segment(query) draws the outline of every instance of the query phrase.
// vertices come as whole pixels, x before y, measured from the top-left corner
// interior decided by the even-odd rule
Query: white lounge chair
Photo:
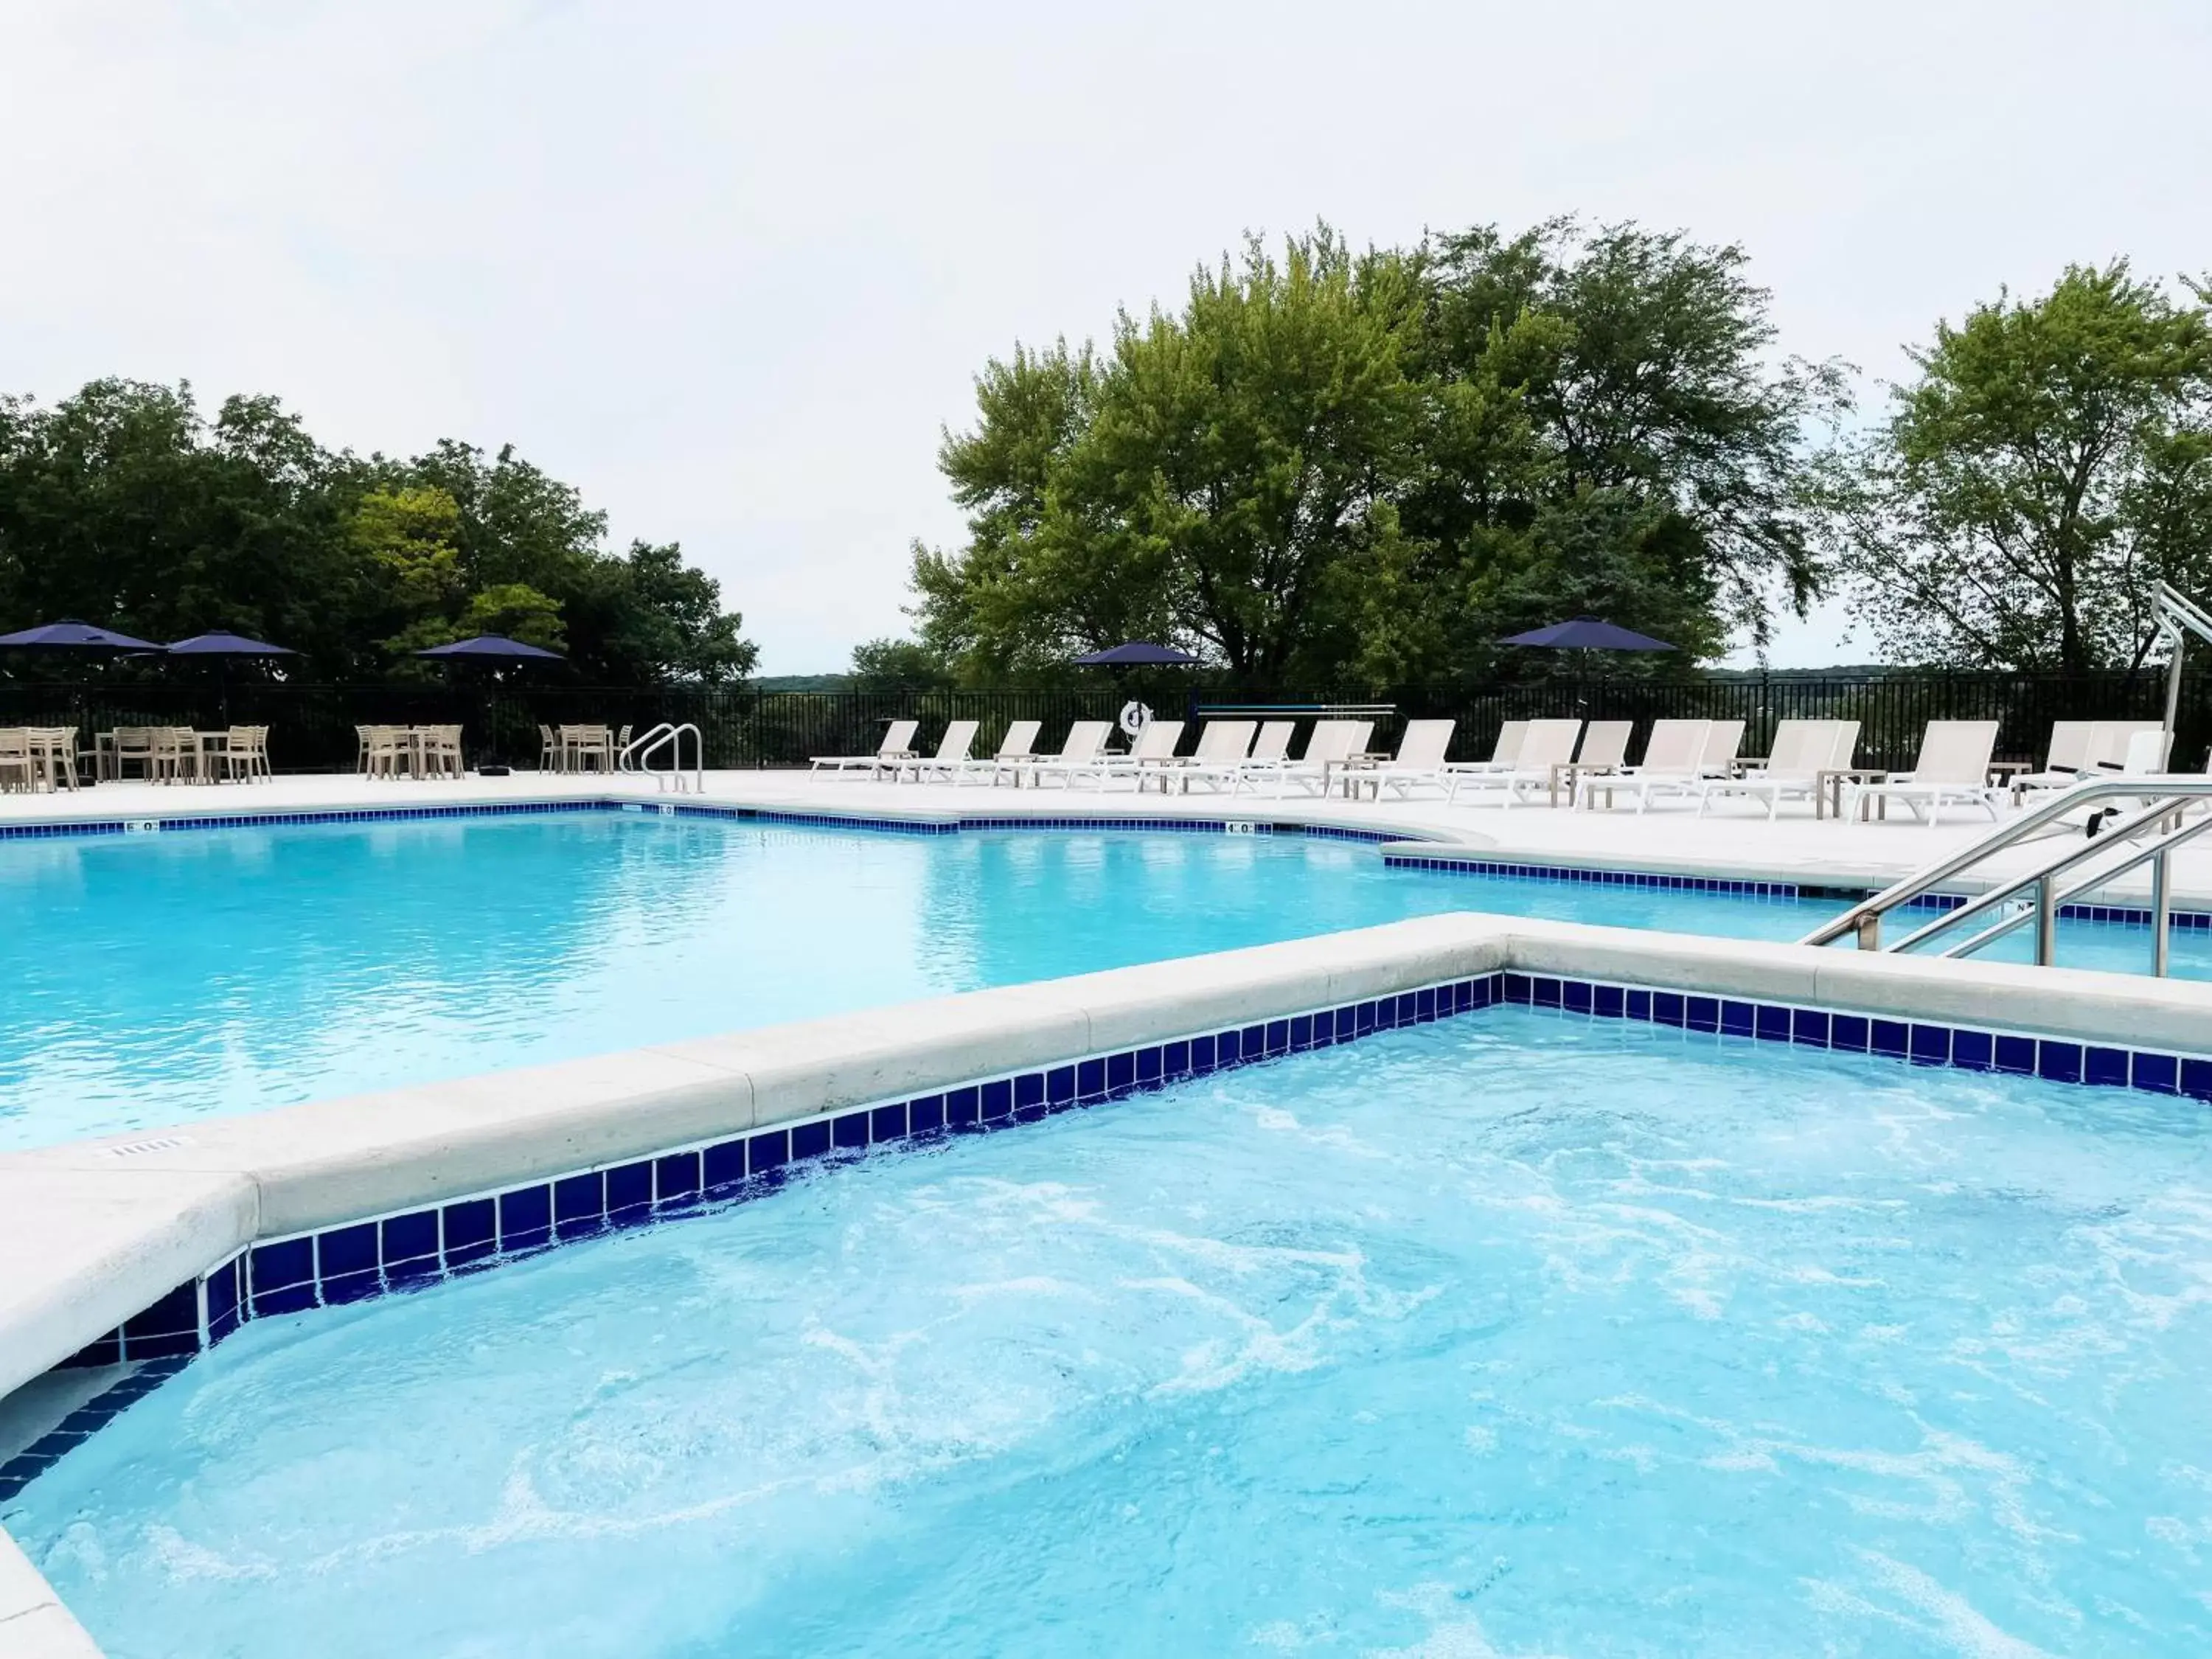
[[[1362,778],[1372,776],[1378,800],[1384,791],[1394,791],[1402,799],[1411,799],[1413,790],[1427,785],[1449,796],[1452,783],[1444,760],[1457,722],[1451,719],[1408,720],[1396,756]]]
[[[894,782],[900,780],[909,772],[916,782],[923,781],[929,775],[950,776],[971,763],[970,750],[980,723],[973,719],[950,721],[933,756],[890,763],[889,769]]]
[[[1212,720],[1203,725],[1194,752],[1175,765],[1163,765],[1139,773],[1137,787],[1140,793],[1156,775],[1164,795],[1171,782],[1187,792],[1191,782],[1202,781],[1218,790],[1224,782],[1234,783],[1237,769],[1246,761],[1259,728],[1255,721],[1242,720]]]
[[[1447,771],[1455,774],[1474,774],[1510,771],[1515,765],[1529,724],[1528,720],[1505,720],[1501,726],[1492,757],[1486,760],[1449,763]]]
[[[1859,785],[1850,792],[1856,814],[1863,817],[1869,805],[1899,799],[1920,820],[1922,805],[1928,807],[1924,821],[1932,830],[1945,804],[1978,805],[1996,822],[2005,790],[1990,785],[1989,767],[1999,726],[1996,721],[1931,721],[1925,729],[1916,764],[1910,772],[1888,775],[1878,781]]]
[[[1576,805],[1582,789],[1607,792],[1609,805],[1611,785],[1625,765],[1627,746],[1634,731],[1632,720],[1593,721],[1587,726],[1575,760],[1575,775],[1570,792],[1570,805]]]
[[[1036,720],[1018,720],[1010,723],[998,750],[990,757],[970,759],[943,768],[941,774],[945,780],[957,786],[974,777],[995,785],[1002,773],[1020,763],[1034,757],[1034,746],[1042,722]]]
[[[891,721],[877,751],[869,755],[811,757],[811,769],[817,771],[827,769],[839,773],[854,769],[865,770],[872,775],[891,760],[913,758],[912,744],[920,722],[913,719]]]
[[[1504,805],[1510,806],[1518,800],[1522,787],[1540,787],[1550,792],[1554,767],[1571,763],[1583,726],[1579,720],[1535,720],[1528,722],[1512,769],[1500,772],[1470,773],[1454,770],[1451,799],[1455,802],[1462,789],[1502,789],[1505,794]]]
[[[2015,803],[2022,800],[2027,793],[2069,788],[2087,775],[2124,767],[2130,742],[2138,732],[2162,731],[2159,720],[2054,721],[2044,769],[2015,776],[2010,785]]]
[[[1609,803],[1616,791],[1637,796],[1638,814],[1644,812],[1654,796],[1696,795],[1704,779],[1703,757],[1711,722],[1704,719],[1662,719],[1655,721],[1641,762],[1606,780],[1605,789]]]
[[[1034,787],[1042,788],[1048,778],[1055,779],[1069,787],[1077,771],[1097,762],[1114,726],[1110,720],[1079,720],[1073,723],[1059,754],[1018,763],[1014,768],[1017,787],[1025,775]]]
[[[1802,799],[1817,804],[1822,771],[1849,765],[1861,726],[1857,721],[1785,720],[1778,722],[1767,764],[1733,777],[1707,778],[1700,787],[1700,817],[1715,797],[1738,796],[1766,801],[1770,822],[1778,819],[1779,805],[1785,799]]]
[[[1739,753],[1746,726],[1745,720],[1716,719],[1711,722],[1705,750],[1701,761],[1701,768],[1707,775],[1725,777],[1733,774],[1737,768]]]
[[[1322,793],[1337,763],[1364,750],[1372,735],[1374,722],[1370,720],[1319,720],[1310,733],[1304,755],[1298,760],[1280,762],[1269,773],[1275,781],[1278,799],[1284,795],[1293,783],[1307,793]]]
[[[1140,788],[1144,773],[1163,769],[1174,756],[1185,721],[1153,720],[1146,725],[1131,750],[1122,754],[1102,752],[1091,761],[1073,769],[1068,781],[1071,788],[1079,779],[1089,779],[1102,792],[1115,779],[1134,779]]]

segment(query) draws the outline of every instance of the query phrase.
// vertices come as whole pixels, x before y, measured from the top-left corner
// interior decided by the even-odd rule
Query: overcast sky
[[[615,537],[675,539],[720,580],[773,673],[836,670],[857,640],[901,629],[908,544],[958,536],[933,460],[941,426],[969,422],[973,372],[1013,341],[1104,334],[1116,307],[1178,301],[1191,267],[1241,238],[1331,221],[1358,243],[1572,211],[1741,241],[1771,289],[1786,349],[1898,374],[1900,345],[2003,285],[2039,289],[2067,262],[2129,254],[2146,274],[2212,268],[2212,6],[2204,0],[1910,0],[1339,3],[744,7],[699,0],[620,3],[126,3],[0,2],[0,94],[9,156],[0,187],[0,387],[51,399],[104,374],[279,394],[329,444],[410,453],[444,435],[518,449],[610,512]],[[1834,608],[1782,638],[1778,663],[1859,658]]]

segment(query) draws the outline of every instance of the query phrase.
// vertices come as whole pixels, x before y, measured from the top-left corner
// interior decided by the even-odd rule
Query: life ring
[[[1119,729],[1133,740],[1139,737],[1153,718],[1152,711],[1140,701],[1130,700],[1121,710],[1118,720]]]

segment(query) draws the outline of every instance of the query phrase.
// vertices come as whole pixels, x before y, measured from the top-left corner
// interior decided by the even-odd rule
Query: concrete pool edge
[[[1522,981],[1518,1000],[1560,1006],[1557,978],[1644,986],[1748,1007],[1786,1004],[1890,1020],[1906,1031],[1935,1021],[2195,1057],[2212,1048],[2212,985],[1994,963],[1954,963],[1454,912],[1316,938],[943,998],[902,1006],[0,1156],[0,1396],[8,1394],[253,1245],[640,1158],[1039,1066],[1060,1066],[1244,1022],[1267,1023],[1480,975]],[[0,1651],[15,1654],[13,1622],[37,1636],[22,1652],[80,1656],[96,1652],[27,1560],[18,1572],[0,1533]]]

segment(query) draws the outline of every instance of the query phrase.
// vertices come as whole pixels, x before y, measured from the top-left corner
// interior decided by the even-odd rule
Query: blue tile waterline
[[[1678,1028],[1728,1042],[1778,1042],[1924,1066],[2021,1075],[2086,1087],[2117,1087],[2212,1102],[2212,1056],[2142,1050],[1978,1027],[1959,1027],[1631,984],[1507,969],[981,1079],[927,1094],[834,1112],[303,1234],[258,1241],[88,1346],[64,1364],[103,1365],[149,1359],[176,1364],[222,1340],[247,1321],[404,1292],[616,1229],[649,1224],[774,1193],[795,1164],[844,1162],[951,1133],[988,1132],[1165,1087],[1178,1082],[1506,1005]],[[0,1468],[0,1501],[11,1497],[83,1436],[77,1434]]]

